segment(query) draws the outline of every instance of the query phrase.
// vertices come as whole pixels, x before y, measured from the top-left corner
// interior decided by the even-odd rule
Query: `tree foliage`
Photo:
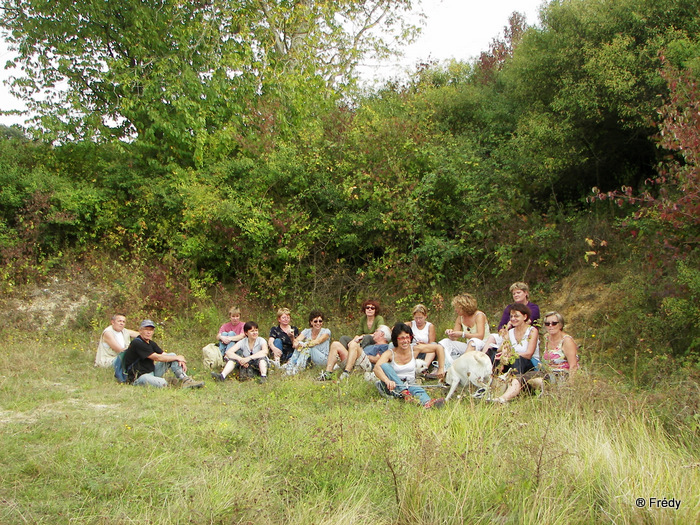
[[[141,0],[32,1],[4,0],[0,22],[18,53],[13,65],[23,70],[11,83],[13,93],[26,101],[30,111],[37,114],[34,128],[48,133],[48,138],[64,141],[130,139],[157,155],[160,161],[203,162],[205,145],[214,133],[214,143],[239,141],[258,114],[255,100],[269,94],[284,95],[284,104],[300,105],[293,94],[302,87],[301,98],[352,81],[357,60],[371,53],[388,53],[385,35],[397,32],[399,39],[410,38],[413,28],[404,24],[400,14],[411,7],[411,0],[310,0],[299,2],[268,0],[206,0],[190,2],[163,0]]]

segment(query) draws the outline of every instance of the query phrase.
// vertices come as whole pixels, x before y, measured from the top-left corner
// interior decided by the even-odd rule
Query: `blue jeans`
[[[401,380],[394,370],[393,366],[389,363],[385,363],[381,365],[381,370],[385,373],[389,380],[393,381],[397,384],[395,390],[401,391],[408,390],[410,394],[418,398],[421,404],[424,405],[430,401],[430,397],[422,387],[408,384]]]
[[[317,366],[325,366],[328,360],[328,352],[324,353],[317,348],[322,345],[317,345],[310,348],[310,358],[313,364]]]
[[[226,344],[220,341],[219,344],[219,348],[221,352],[223,357],[228,349],[234,346],[236,343],[232,341],[231,343]],[[232,337],[239,335],[232,331],[230,332],[223,332],[219,335],[225,336]]]
[[[140,375],[133,383],[134,386],[150,386],[162,388],[167,386],[167,382],[163,377],[168,369],[172,370],[177,378],[182,378],[185,374],[179,362],[175,361],[171,362],[155,362],[155,372]],[[174,353],[167,353],[163,355],[177,355]]]

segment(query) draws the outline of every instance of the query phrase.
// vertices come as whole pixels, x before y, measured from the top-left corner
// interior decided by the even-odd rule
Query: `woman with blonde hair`
[[[452,361],[469,350],[481,350],[484,345],[484,341],[490,334],[487,316],[479,310],[476,298],[470,294],[465,293],[454,297],[452,301],[456,316],[454,327],[445,331],[446,338],[435,344],[421,345],[421,351],[430,352],[435,351],[438,345],[444,350],[446,367],[450,366]],[[438,377],[442,377],[445,370],[438,370]]]
[[[428,365],[435,359],[435,351],[425,345],[436,343],[436,330],[434,324],[427,320],[428,312],[427,308],[422,304],[417,304],[412,310],[412,314],[413,320],[405,323],[411,327],[413,334],[413,345],[419,352],[418,358],[425,360]]]
[[[530,325],[540,319],[540,311],[538,306],[530,301],[529,290],[529,284],[522,282],[515,282],[510,287],[510,291],[514,302],[505,308],[498,326],[499,331],[505,326],[509,330],[511,327],[509,323],[510,319],[510,311],[513,305],[520,304],[527,306],[531,313],[530,318]]]
[[[245,336],[243,329],[245,324],[240,320],[241,316],[241,310],[236,306],[232,306],[229,310],[229,321],[221,326],[218,333],[217,338],[219,341],[219,347],[223,356],[229,348],[230,348],[237,342],[243,339]]]
[[[277,312],[278,325],[271,328],[269,333],[268,346],[272,352],[274,361],[276,366],[287,362],[298,345],[296,339],[299,335],[299,329],[291,324],[291,311],[287,308],[280,308]]]

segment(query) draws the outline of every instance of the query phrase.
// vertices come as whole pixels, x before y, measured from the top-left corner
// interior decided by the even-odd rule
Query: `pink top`
[[[229,321],[221,326],[219,333],[220,334],[224,332],[234,332],[238,335],[243,334],[244,323],[240,321],[235,325]]]
[[[562,339],[554,348],[550,349],[549,346],[550,342],[547,336],[545,338],[545,351],[543,355],[543,359],[547,364],[551,366],[554,371],[559,370],[567,370],[570,368],[568,360],[563,349],[563,343],[565,339],[572,337],[567,334]]]

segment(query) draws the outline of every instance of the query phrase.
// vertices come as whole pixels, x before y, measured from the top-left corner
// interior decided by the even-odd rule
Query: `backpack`
[[[202,348],[203,360],[204,367],[210,369],[218,369],[224,366],[223,358],[220,350],[217,344],[209,344]]]
[[[126,351],[123,351],[118,354],[113,363],[114,369],[114,375],[116,379],[119,383],[127,383],[129,379],[128,374],[129,369],[126,369],[124,359]],[[133,364],[129,367],[129,368],[133,367]]]

